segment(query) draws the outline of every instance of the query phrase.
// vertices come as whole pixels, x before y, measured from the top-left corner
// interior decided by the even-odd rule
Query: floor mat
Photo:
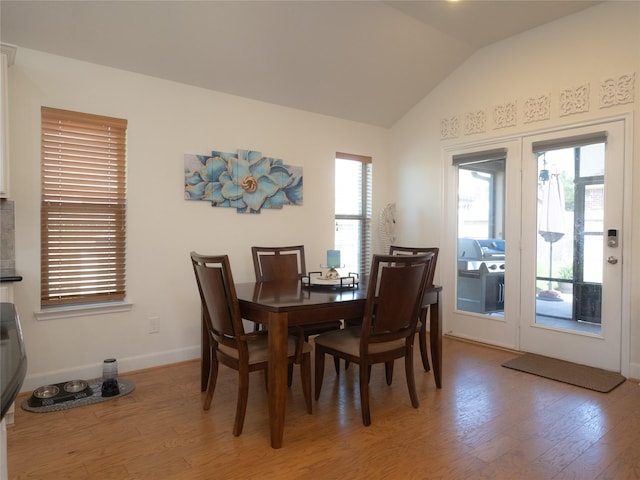
[[[536,375],[565,383],[600,392],[606,393],[612,390],[625,381],[625,377],[618,373],[547,357],[533,354],[524,354],[503,363],[502,366],[512,369]]]

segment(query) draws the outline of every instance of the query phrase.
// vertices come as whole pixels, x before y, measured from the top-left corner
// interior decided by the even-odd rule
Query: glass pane
[[[490,214],[491,216],[490,206],[491,176],[487,174],[465,169],[459,169],[459,188],[458,227],[459,237],[482,238],[489,238]]]
[[[458,165],[458,246],[457,309],[465,311],[491,315],[503,315],[504,307],[505,242],[503,238],[504,225],[505,161],[501,159]]]
[[[336,159],[335,168],[335,215],[362,215],[362,162],[352,160]]]
[[[605,144],[593,144],[595,145],[590,145],[580,148],[580,169],[579,173],[580,177],[599,176],[604,176],[604,166]]]
[[[602,284],[603,274],[603,235],[599,235],[597,236],[585,236],[584,243],[584,257],[589,259],[589,261],[583,264],[583,278],[584,282],[598,283]]]
[[[350,272],[360,273],[361,242],[360,241],[362,228],[362,221],[358,220],[346,220],[342,219],[336,221],[335,244],[335,248],[341,252],[340,260],[344,268],[339,270],[344,276]]]
[[[538,221],[536,283],[536,323],[561,328],[599,333],[603,259],[604,205],[604,143],[577,148],[569,148],[544,152],[538,154]]]

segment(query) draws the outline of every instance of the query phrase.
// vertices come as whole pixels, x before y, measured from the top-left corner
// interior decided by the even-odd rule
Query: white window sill
[[[90,304],[74,306],[54,307],[34,312],[35,318],[39,321],[95,315],[107,314],[123,312],[129,312],[134,305],[126,300],[122,302],[115,302]]]

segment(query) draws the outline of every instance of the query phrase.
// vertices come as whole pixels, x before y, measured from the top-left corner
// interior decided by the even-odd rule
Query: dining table
[[[281,448],[283,444],[287,389],[288,368],[287,357],[287,341],[290,327],[300,326],[327,321],[343,320],[347,323],[360,322],[364,314],[367,292],[366,282],[348,286],[334,287],[304,285],[300,280],[283,281],[236,283],[235,287],[242,318],[254,322],[266,325],[268,330],[268,394],[270,435],[271,447],[275,449]],[[441,286],[432,286],[427,288],[423,297],[423,309],[429,306],[430,345],[433,370],[437,389],[441,388],[442,372],[442,323],[440,309]],[[211,364],[211,349],[203,318],[202,334],[201,391],[206,390]]]

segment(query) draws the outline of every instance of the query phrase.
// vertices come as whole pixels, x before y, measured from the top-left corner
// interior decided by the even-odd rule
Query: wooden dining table
[[[271,446],[275,449],[281,448],[283,443],[287,388],[287,338],[289,334],[289,327],[334,320],[357,321],[363,319],[367,290],[364,283],[354,287],[332,288],[302,285],[298,279],[293,281],[237,283],[235,286],[242,318],[248,320],[266,325],[268,329],[269,361],[268,373],[268,392]],[[441,388],[442,350],[442,324],[440,310],[440,286],[434,286],[425,291],[423,307],[430,306],[430,341],[432,365],[437,388]],[[202,391],[206,390],[210,367],[211,353],[208,334],[204,329],[203,321],[201,387]]]

